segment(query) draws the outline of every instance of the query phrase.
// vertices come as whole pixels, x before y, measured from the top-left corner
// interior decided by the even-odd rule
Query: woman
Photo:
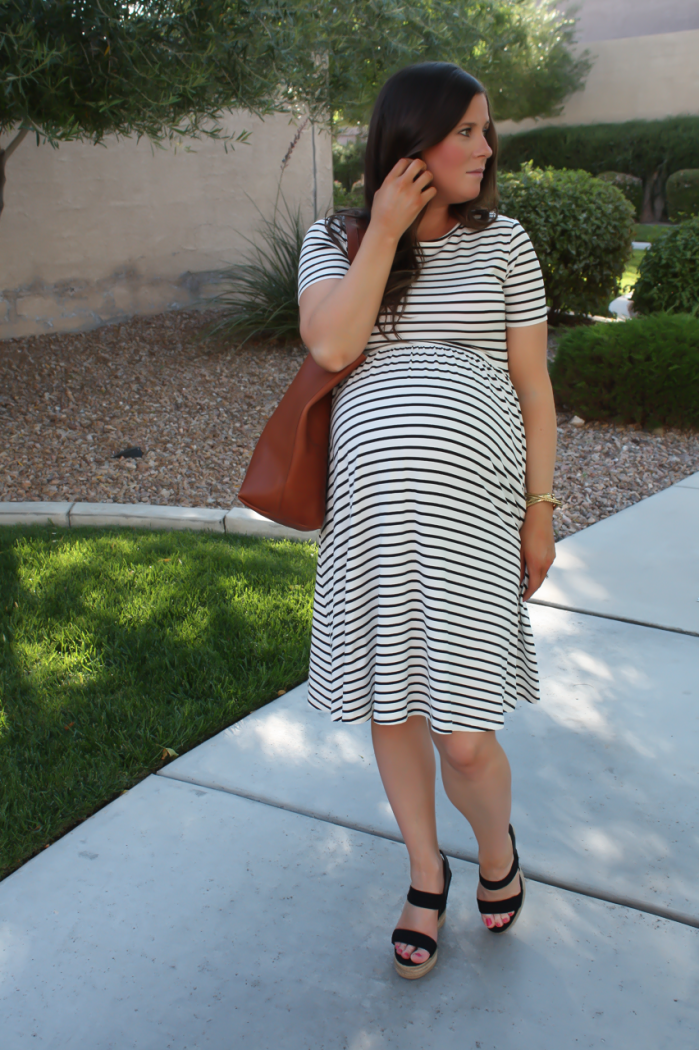
[[[554,558],[552,481],[555,458],[556,416],[546,364],[547,310],[540,267],[528,236],[517,221],[495,214],[497,139],[484,86],[457,66],[426,62],[399,71],[381,89],[370,124],[365,166],[366,234],[350,267],[342,216],[314,222],[305,238],[300,262],[299,299],[302,337],[317,363],[337,372],[365,352],[367,358],[334,390],[326,517],[321,531],[313,619],[309,688],[309,703],[344,722],[372,721],[373,745],[385,790],[409,852],[411,889],[393,938],[396,969],[403,977],[422,977],[437,961],[437,928],[443,924],[451,872],[438,844],[434,801],[436,745],[446,794],[473,827],[479,849],[478,905],[489,931],[510,929],[523,903],[524,888],[510,823],[510,766],[495,734],[519,699],[538,700],[536,660],[525,601],[537,590]]]

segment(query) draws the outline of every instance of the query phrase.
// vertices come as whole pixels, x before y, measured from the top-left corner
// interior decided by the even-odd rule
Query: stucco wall
[[[244,128],[251,130],[250,142],[225,151],[221,141],[196,141],[160,149],[143,139],[108,140],[106,147],[67,142],[55,150],[27,138],[8,161],[4,211],[0,217],[0,338],[45,332],[87,329],[110,320],[187,305],[215,290],[216,271],[239,258],[260,219],[254,205],[269,216],[276,196],[281,164],[299,125],[277,114],[262,121],[247,114],[231,113],[229,125],[236,133]],[[325,212],[332,199],[332,162],[330,137],[306,124],[282,177],[282,191],[291,205],[301,205],[306,225]]]
[[[498,122],[498,132],[511,133],[549,125],[619,122],[635,119],[656,119],[678,114],[699,114],[699,29],[668,33],[601,40],[585,44],[595,59],[584,89],[570,97],[561,115],[553,118]]]
[[[559,0],[555,7],[564,12],[577,8],[572,14],[578,21],[576,37],[580,43],[645,35],[665,34],[686,30],[699,29],[699,4],[695,0],[619,0]]]

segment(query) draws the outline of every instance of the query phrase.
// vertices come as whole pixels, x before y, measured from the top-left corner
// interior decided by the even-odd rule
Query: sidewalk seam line
[[[615,615],[601,613],[534,598],[529,598],[527,604],[533,604],[569,612],[626,623],[669,632],[682,634],[693,637],[699,637],[699,631],[695,631],[652,623]]]
[[[400,836],[349,821],[345,821],[248,792],[222,786],[216,786],[182,775],[176,775],[161,769],[154,775],[213,791],[231,795],[274,808],[324,822],[378,838],[404,844],[404,840]],[[646,902],[616,894],[604,895],[588,887],[562,880],[554,880],[543,874],[523,866],[523,873],[528,880],[641,912],[653,915],[691,927],[699,928],[699,918],[685,915],[672,909],[654,906]],[[477,865],[477,856],[469,852],[449,850],[447,856]]]

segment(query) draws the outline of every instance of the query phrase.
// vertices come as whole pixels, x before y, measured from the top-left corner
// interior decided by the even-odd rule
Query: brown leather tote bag
[[[325,514],[327,484],[329,436],[333,389],[367,358],[363,353],[354,361],[339,372],[331,372],[318,365],[309,353],[281,401],[267,423],[255,448],[238,497],[244,505],[275,522],[303,531],[317,530],[322,526]],[[367,224],[347,215],[346,220],[349,260],[353,261],[366,229]]]

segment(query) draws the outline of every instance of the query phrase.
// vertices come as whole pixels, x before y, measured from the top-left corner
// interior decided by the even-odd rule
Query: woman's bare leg
[[[443,865],[438,846],[435,812],[435,788],[436,762],[427,720],[424,716],[416,715],[397,725],[382,725],[372,721],[372,736],[378,767],[388,799],[408,849],[411,885],[426,892],[439,893],[443,891]],[[406,902],[397,926],[421,932],[437,940],[437,911],[417,907]],[[410,945],[396,944],[396,948],[403,958],[422,963],[429,957],[428,952]]]
[[[471,824],[479,845],[479,862],[484,878],[494,881],[506,877],[512,864],[513,852],[508,830],[511,808],[511,773],[508,760],[493,731],[470,732],[458,731],[450,734],[430,734],[440,754],[442,778],[449,799]],[[488,891],[479,884],[477,893],[478,899],[496,902],[519,893],[519,879],[502,890]],[[481,917],[487,926],[505,926],[514,912],[500,913],[494,910],[493,915],[485,914]]]

